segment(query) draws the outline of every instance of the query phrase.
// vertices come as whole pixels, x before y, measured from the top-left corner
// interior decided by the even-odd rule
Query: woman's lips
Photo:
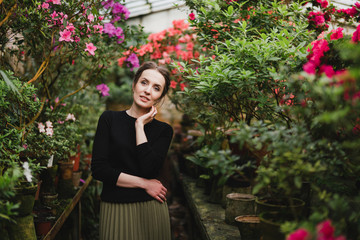
[[[141,101],[148,102],[146,101],[150,101],[150,99],[144,96],[140,96]]]

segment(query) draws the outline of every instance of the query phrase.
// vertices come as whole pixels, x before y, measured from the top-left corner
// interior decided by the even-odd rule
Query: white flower
[[[53,126],[52,127],[52,122],[51,121],[47,121],[46,124],[47,128],[52,128]]]
[[[66,118],[65,120],[67,120],[65,121],[71,120],[75,121],[76,120],[74,115],[69,113]]]
[[[46,128],[46,135],[51,136],[53,135],[53,129],[51,128]]]
[[[40,122],[39,124],[38,122],[38,128],[40,133],[45,132],[45,125],[44,124]]]
[[[29,167],[29,163],[28,162],[24,162],[23,165],[24,170],[24,174],[28,182],[32,182],[32,176],[31,171]]]

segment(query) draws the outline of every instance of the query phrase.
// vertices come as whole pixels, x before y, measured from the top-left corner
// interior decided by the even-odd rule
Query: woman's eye
[[[141,81],[142,86],[143,85],[146,85],[147,82],[145,81]]]
[[[159,87],[155,87],[156,92],[157,91],[160,91],[160,88]]]

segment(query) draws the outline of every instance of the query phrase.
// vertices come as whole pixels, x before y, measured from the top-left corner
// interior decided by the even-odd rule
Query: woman
[[[123,111],[105,111],[100,117],[94,141],[91,169],[94,178],[103,182],[103,187],[101,195],[100,216],[100,239],[133,240],[171,240],[169,215],[166,200],[166,194],[167,190],[157,178],[164,162],[173,134],[171,126],[154,118],[157,113],[155,106],[167,93],[170,83],[169,71],[165,68],[157,65],[153,62],[145,62],[136,72],[133,83],[133,102],[129,110]]]

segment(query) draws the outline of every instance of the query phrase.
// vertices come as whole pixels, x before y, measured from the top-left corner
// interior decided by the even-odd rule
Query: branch
[[[9,17],[10,17],[17,6],[17,4],[14,4],[14,5],[7,14],[5,18],[0,22],[0,27],[6,22]],[[2,0],[0,0],[0,5],[2,2]]]
[[[27,82],[28,84],[33,82],[37,80],[45,70],[47,67],[50,61],[51,55],[52,55],[52,51],[50,49],[50,51],[49,55],[46,58],[43,62],[35,75],[32,79]],[[51,37],[51,47],[49,48],[52,49],[53,40],[55,32],[54,30]]]
[[[101,66],[101,67],[94,78],[86,82],[83,86],[76,90],[68,94],[63,97],[55,104],[54,109],[56,109],[59,104],[67,98],[77,93],[88,86],[94,81],[95,81],[101,72],[104,67],[104,65]]]

